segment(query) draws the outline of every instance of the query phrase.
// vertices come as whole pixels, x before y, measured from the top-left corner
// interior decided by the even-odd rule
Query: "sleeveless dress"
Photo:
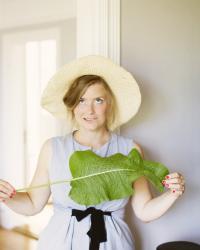
[[[37,250],[89,250],[90,239],[87,233],[89,231],[91,224],[91,215],[89,215],[80,221],[77,221],[76,217],[71,215],[73,209],[85,210],[89,207],[94,207],[103,211],[112,211],[112,216],[104,216],[107,238],[107,242],[101,242],[100,245],[99,250],[133,250],[135,249],[133,236],[127,224],[124,220],[124,213],[125,207],[128,202],[129,198],[125,198],[111,201],[107,201],[94,206],[89,206],[81,205],[73,201],[68,195],[71,187],[69,183],[62,184],[51,185],[51,190],[54,212],[49,222],[42,232],[40,233]],[[50,181],[63,180],[72,178],[71,175],[68,162],[72,153],[77,150],[86,150],[90,149],[98,155],[103,157],[112,155],[119,152],[125,155],[127,155],[135,145],[131,139],[117,134],[112,131],[109,141],[103,145],[98,149],[92,149],[87,146],[79,144],[74,138],[72,132],[64,136],[60,136],[51,138],[53,150],[51,163],[49,167],[49,175]]]

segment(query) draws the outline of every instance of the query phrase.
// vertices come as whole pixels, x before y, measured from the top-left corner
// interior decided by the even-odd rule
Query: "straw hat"
[[[57,118],[66,119],[66,126],[71,129],[73,128],[72,122],[68,113],[66,107],[63,102],[63,98],[65,94],[68,90],[72,82],[78,77],[84,75],[97,75],[102,77],[108,84],[113,92],[116,99],[118,111],[118,116],[115,122],[110,129],[113,130],[117,128],[123,124],[129,121],[137,112],[141,103],[141,96],[138,84],[130,73],[106,57],[94,55],[85,56],[68,63],[58,70],[55,75],[51,78],[43,92],[41,100],[41,106]]]

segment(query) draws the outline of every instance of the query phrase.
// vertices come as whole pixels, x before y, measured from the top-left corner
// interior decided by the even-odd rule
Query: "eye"
[[[103,103],[104,100],[101,98],[96,98],[96,102],[99,103]]]

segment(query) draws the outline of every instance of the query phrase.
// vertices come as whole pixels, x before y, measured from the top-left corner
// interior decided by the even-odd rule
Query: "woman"
[[[72,131],[65,136],[53,137],[45,142],[40,153],[37,168],[30,186],[35,186],[57,180],[70,179],[69,162],[70,155],[76,150],[91,150],[104,158],[119,152],[127,156],[132,148],[137,148],[142,155],[142,149],[131,139],[115,134],[113,130],[128,121],[137,113],[141,100],[139,88],[131,74],[108,59],[100,56],[87,56],[72,62],[63,67],[50,81],[42,96],[42,106],[57,117],[67,118],[67,125]],[[53,198],[54,214],[40,236],[38,250],[65,250],[69,249],[76,250],[80,249],[87,250],[115,250],[134,250],[134,240],[127,225],[123,220],[124,208],[129,199],[126,198],[104,202],[95,206],[87,206],[76,203],[68,196],[70,185],[65,183],[40,189],[35,189],[24,192],[16,192],[13,186],[8,182],[0,180],[0,199],[15,212],[25,215],[34,215],[41,211],[46,204],[51,193]],[[133,182],[134,194],[131,198],[132,207],[137,217],[143,221],[148,222],[156,219],[163,215],[184,192],[184,181],[182,175],[177,173],[171,173],[163,180],[163,184],[168,190],[160,196],[153,198],[150,191],[148,182],[144,176]]]

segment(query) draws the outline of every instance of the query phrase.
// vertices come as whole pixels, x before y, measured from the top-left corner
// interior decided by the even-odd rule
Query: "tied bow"
[[[91,226],[88,232],[87,233],[90,238],[91,238],[89,250],[98,250],[101,242],[106,242],[107,240],[106,230],[105,226],[104,215],[108,215],[111,216],[111,212],[107,211],[103,211],[95,208],[94,207],[90,207],[85,210],[82,210],[72,209],[72,216],[75,216],[77,220],[77,221],[81,221],[84,218],[90,214],[91,214]]]

